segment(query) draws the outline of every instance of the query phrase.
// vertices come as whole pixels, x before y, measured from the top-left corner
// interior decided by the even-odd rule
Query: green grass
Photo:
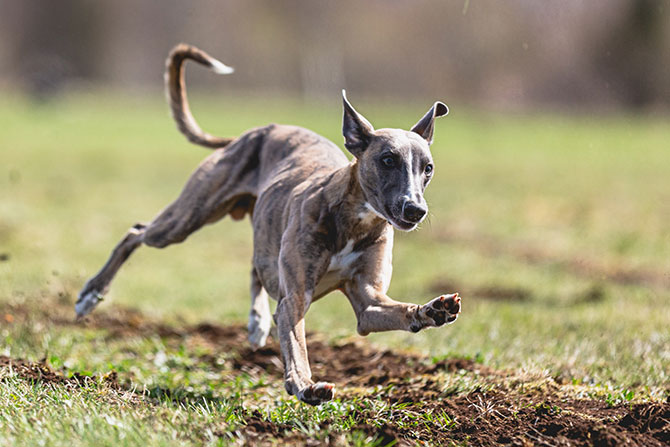
[[[557,377],[585,388],[587,394],[604,399],[664,399],[670,379],[670,190],[668,186],[670,128],[665,117],[480,114],[451,104],[452,114],[437,123],[434,150],[436,177],[426,192],[432,215],[419,231],[396,236],[391,297],[423,303],[453,283],[463,288],[463,314],[453,326],[417,334],[391,333],[370,335],[371,342],[390,348],[418,351],[434,357],[461,356],[476,358],[489,366]],[[4,97],[0,109],[0,253],[10,257],[0,263],[0,302],[37,304],[57,298],[72,303],[84,281],[97,271],[130,225],[150,219],[176,197],[189,174],[208,151],[188,144],[175,129],[159,92],[153,99],[83,94],[39,107],[18,97]],[[155,338],[108,343],[87,329],[41,327],[39,323],[7,325],[0,314],[0,354],[35,360],[46,356],[54,367],[103,374],[113,368],[140,386],[187,390],[189,399],[146,404],[105,391],[104,385],[74,391],[43,386],[11,378],[0,385],[0,444],[27,445],[166,445],[238,443],[233,432],[239,418],[259,407],[277,422],[307,421],[304,430],[318,438],[320,421],[338,414],[346,421],[347,405],[378,405],[375,401],[337,402],[319,409],[306,408],[286,396],[280,384],[258,385],[257,378],[234,377],[197,363],[190,355]],[[159,319],[226,323],[246,319],[252,236],[248,224],[225,221],[197,232],[184,243],[160,251],[142,247],[121,270],[103,307],[130,306]],[[250,127],[276,122],[304,125],[340,143],[340,103],[304,104],[286,99],[194,98],[192,107],[202,127],[215,134],[236,135]],[[344,296],[335,293],[312,306],[306,326],[335,338],[355,336],[355,317]],[[411,126],[430,105],[360,104],[354,103],[376,126]],[[465,293],[489,288],[523,290],[525,300],[494,300]],[[353,432],[345,442],[354,445],[374,442]]]

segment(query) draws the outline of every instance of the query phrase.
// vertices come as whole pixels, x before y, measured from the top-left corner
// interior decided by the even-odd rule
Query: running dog
[[[394,330],[417,331],[454,322],[460,313],[460,298],[457,293],[440,296],[423,305],[395,301],[386,294],[391,280],[391,263],[394,228],[403,231],[413,231],[428,213],[423,193],[433,176],[434,167],[429,147],[433,139],[435,118],[448,114],[448,106],[437,101],[409,131],[397,129],[374,129],[370,122],[352,107],[343,91],[343,134],[346,148],[354,157],[351,162],[335,144],[311,131],[300,127],[273,124],[250,130],[237,138],[220,138],[203,132],[192,117],[187,100],[184,79],[184,62],[190,59],[221,74],[232,73],[232,69],[195,47],[181,44],[174,48],[167,59],[166,90],[172,113],[179,129],[191,142],[216,150],[203,161],[188,180],[180,196],[151,222],[132,226],[100,271],[85,284],[75,305],[78,318],[88,314],[102,299],[119,268],[141,244],[159,248],[184,241],[193,232],[228,215],[238,221],[249,213],[253,227],[253,258],[251,274],[251,308],[247,336],[254,349],[264,346],[271,327],[269,296],[278,301],[275,317],[283,361],[286,391],[304,402],[314,405],[332,399],[335,391],[332,383],[313,382],[306,347],[304,316],[313,302],[337,288],[347,296],[356,314],[358,334]]]

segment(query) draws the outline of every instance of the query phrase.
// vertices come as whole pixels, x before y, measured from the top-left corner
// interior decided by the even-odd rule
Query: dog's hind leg
[[[272,316],[270,310],[268,293],[263,287],[257,274],[255,268],[252,268],[251,277],[251,308],[249,316],[248,329],[248,338],[251,345],[254,350],[264,347],[271,328]]]
[[[234,209],[237,200],[224,201],[223,206],[206,208],[202,206],[195,208],[185,206],[183,196],[164,210],[149,224],[135,224],[113,250],[108,260],[98,273],[87,282],[80,293],[75,308],[78,318],[85,316],[92,311],[108,291],[111,282],[120,268],[135,250],[142,244],[157,248],[163,248],[172,244],[182,242],[192,233],[207,223],[220,219],[229,211]]]
[[[107,292],[111,282],[120,268],[134,251],[142,244],[157,248],[163,248],[169,245],[182,242],[191,234],[206,224],[214,222],[230,213],[233,218],[240,218],[253,207],[253,196],[238,194],[222,199],[220,203],[213,202],[197,205],[198,201],[190,195],[194,188],[192,182],[177,200],[160,213],[152,222],[146,225],[140,224],[134,225],[112,252],[109,259],[99,272],[85,284],[75,305],[75,309],[78,317],[82,317],[91,312]]]
[[[172,244],[182,242],[192,233],[216,217],[220,219],[225,213],[221,211],[221,207],[206,210],[202,207],[198,208],[199,218],[194,218],[195,212],[189,208],[181,209],[181,197],[162,212],[150,224],[135,224],[113,250],[108,260],[99,272],[85,284],[75,305],[75,310],[79,319],[92,311],[108,291],[111,282],[120,268],[135,250],[143,244],[157,248],[163,248]],[[231,209],[234,205],[229,203],[225,210]]]
[[[82,317],[90,313],[101,300],[107,291],[112,280],[122,265],[142,242],[146,230],[146,226],[142,224],[136,224],[128,231],[126,235],[114,249],[109,259],[99,272],[85,284],[75,305],[75,309],[78,317]]]
[[[256,198],[256,179],[262,140],[266,130],[259,129],[248,132],[224,150],[214,152],[204,160],[191,176],[178,198],[147,225],[137,224],[129,230],[125,237],[113,251],[109,259],[97,275],[88,281],[80,293],[75,308],[78,316],[81,317],[91,312],[109,289],[109,285],[117,272],[133,251],[141,244],[157,248],[161,248],[183,241],[191,234],[207,224],[213,223],[229,215],[236,221],[253,212]]]

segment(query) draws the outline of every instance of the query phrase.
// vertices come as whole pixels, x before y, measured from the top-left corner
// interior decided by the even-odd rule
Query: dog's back
[[[296,126],[274,124],[266,127],[267,131],[265,145],[265,149],[261,154],[259,173],[264,180],[264,183],[259,190],[259,194],[272,183],[279,181],[287,187],[294,187],[309,177],[330,172],[348,164],[348,159],[338,147],[330,141],[319,135],[307,129]]]
[[[220,149],[205,159],[191,177],[182,194],[183,202],[205,204],[199,208],[211,211],[206,215],[201,215],[199,210],[193,210],[188,220],[189,233],[205,224],[214,222],[229,214],[235,220],[242,219],[246,213],[251,214],[260,195],[272,195],[267,202],[273,209],[278,206],[275,196],[285,199],[291,195],[286,193],[307,179],[327,174],[347,164],[348,160],[341,150],[327,139],[305,128],[294,126],[273,124],[248,131],[238,138],[227,138],[212,136],[202,131],[191,114],[187,98],[184,77],[184,61],[191,60],[208,67],[218,74],[228,74],[234,71],[198,48],[180,43],[170,54],[166,63],[166,91],[172,113],[178,128],[191,142],[210,148]],[[164,232],[172,232],[171,240],[177,237],[176,232],[181,233],[182,229],[166,228],[158,233],[161,240]],[[181,197],[169,208],[180,208]],[[173,225],[172,219],[167,219],[165,224]],[[215,207],[216,213],[210,213]]]

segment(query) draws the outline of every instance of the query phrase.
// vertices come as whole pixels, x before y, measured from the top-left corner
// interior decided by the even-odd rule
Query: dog
[[[193,232],[228,215],[239,221],[249,214],[253,227],[253,263],[251,271],[251,307],[248,325],[248,339],[254,349],[264,346],[271,327],[269,296],[278,302],[274,316],[284,365],[285,389],[306,404],[316,405],[334,398],[334,384],[312,381],[305,337],[304,317],[311,304],[331,291],[340,290],[346,295],[356,313],[358,334],[394,330],[417,331],[454,322],[462,309],[458,293],[439,296],[422,305],[399,302],[387,296],[392,270],[391,260],[394,230],[413,231],[426,216],[427,206],[423,193],[433,176],[434,167],[429,147],[433,140],[435,119],[448,114],[448,107],[438,100],[409,131],[397,129],[375,129],[349,102],[343,89],[343,133],[346,149],[354,156],[351,162],[333,142],[301,127],[274,124],[249,130],[238,138],[221,138],[203,132],[190,113],[184,82],[185,61],[192,60],[221,74],[232,73],[232,69],[195,47],[181,44],[171,51],[166,64],[166,91],[172,114],[180,131],[193,143],[216,150],[201,163],[189,179],[179,197],[148,224],[139,223],[131,227],[100,271],[84,285],[75,306],[78,318],[87,315],[102,299],[119,268],[140,245],[162,248],[183,241]]]

